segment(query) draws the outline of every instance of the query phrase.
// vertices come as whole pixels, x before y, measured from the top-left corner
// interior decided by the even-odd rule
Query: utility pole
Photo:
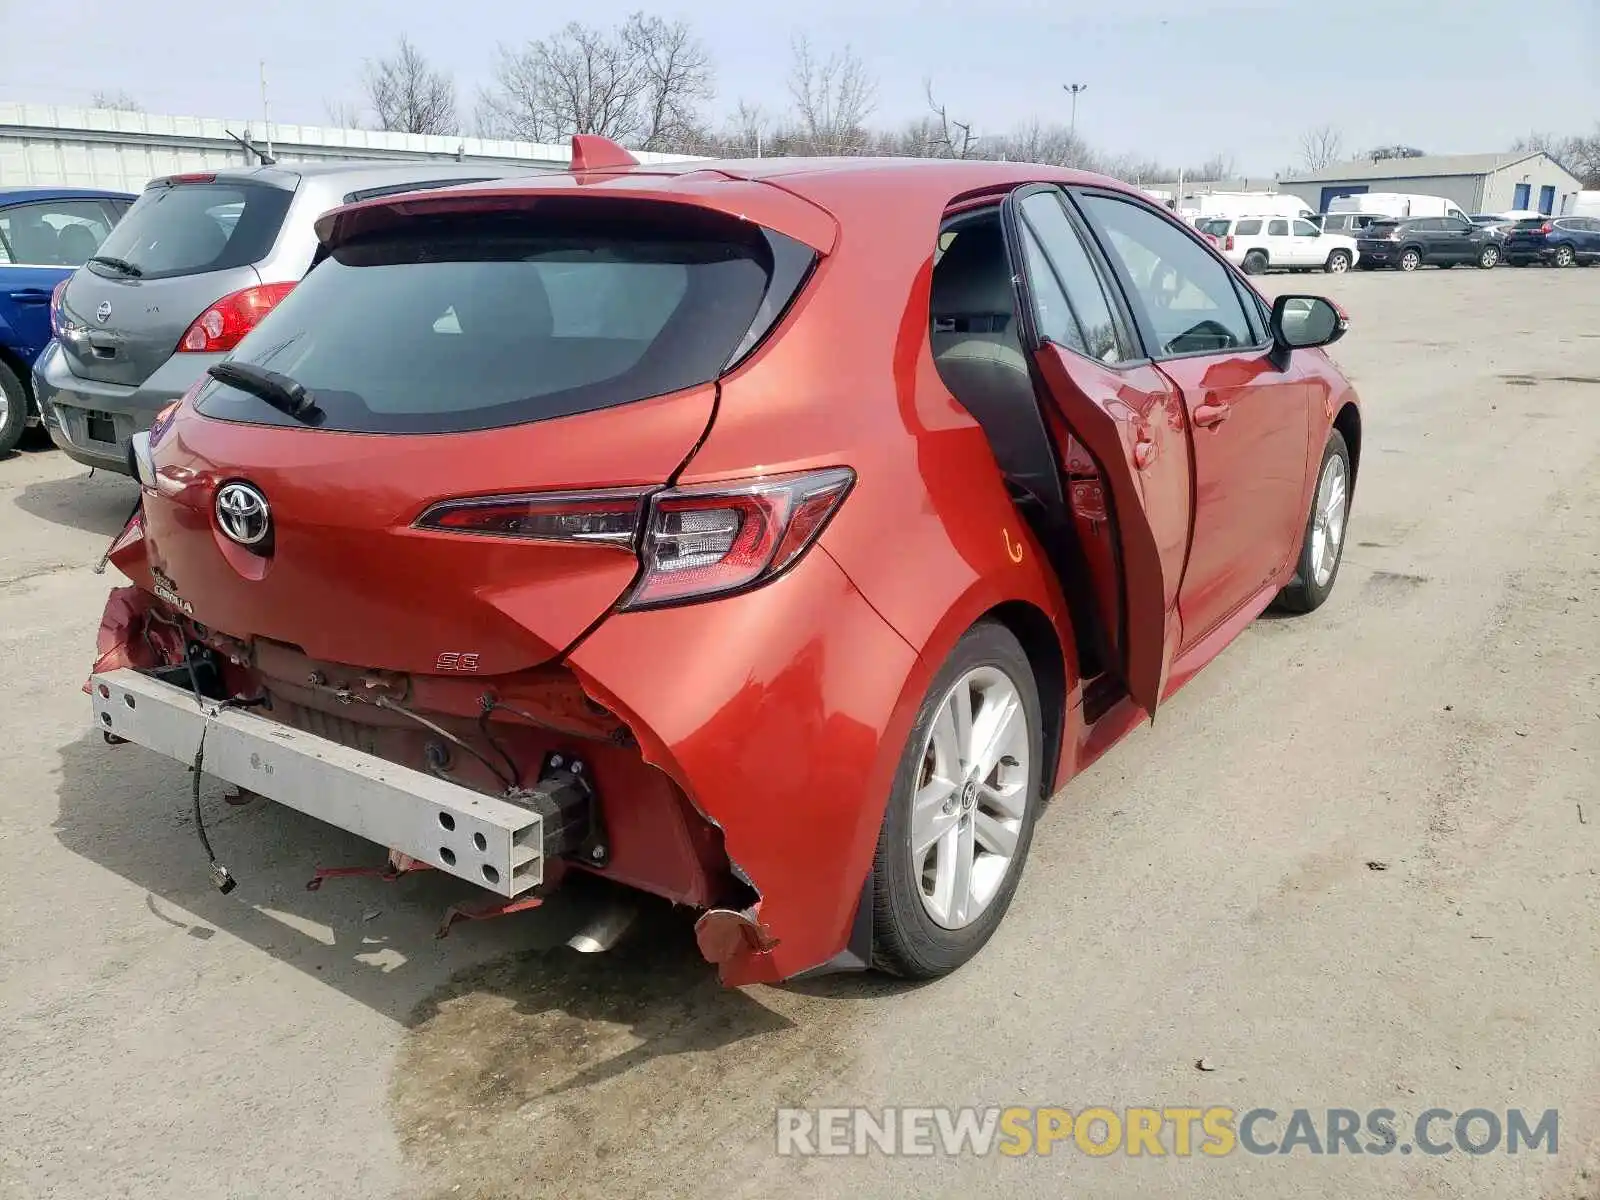
[[[272,138],[272,128],[268,98],[268,90],[266,69],[264,60],[260,60],[260,85],[267,152],[269,158],[275,157],[273,153]]]
[[[1088,85],[1083,83],[1063,84],[1063,89],[1069,93],[1072,99],[1070,131],[1075,138],[1076,115],[1078,95],[1087,89]]]

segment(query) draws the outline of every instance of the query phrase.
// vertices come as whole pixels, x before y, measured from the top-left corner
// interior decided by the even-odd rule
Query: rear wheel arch
[[[1334,419],[1333,426],[1344,437],[1350,460],[1350,471],[1352,488],[1358,477],[1361,451],[1361,417],[1356,404],[1347,400]]]
[[[1044,776],[1044,800],[1052,794],[1066,732],[1068,701],[1072,681],[1068,659],[1055,627],[1046,613],[1027,600],[1005,601],[986,612],[981,620],[991,620],[1005,627],[1021,643],[1032,669],[1043,718]]]

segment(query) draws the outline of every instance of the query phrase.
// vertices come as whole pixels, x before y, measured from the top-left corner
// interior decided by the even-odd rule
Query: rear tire
[[[1242,264],[1242,271],[1248,275],[1257,275],[1265,272],[1269,264],[1268,256],[1263,252],[1258,250],[1249,252],[1244,258]]]
[[[9,454],[19,443],[26,427],[29,402],[27,389],[9,365],[0,360],[0,455]]]
[[[1348,449],[1341,433],[1336,429],[1331,431],[1318,471],[1294,579],[1278,594],[1277,603],[1283,610],[1296,613],[1308,613],[1321,606],[1331,592],[1337,579],[1347,532],[1352,477]]]
[[[1477,262],[1478,267],[1485,270],[1492,269],[1500,263],[1500,254],[1498,248],[1494,246],[1485,246],[1480,253]]]
[[[1415,249],[1407,249],[1401,255],[1398,261],[1399,269],[1404,272],[1413,272],[1419,269],[1422,264],[1422,258],[1420,252]]]
[[[1555,251],[1552,260],[1553,265],[1559,268],[1571,267],[1575,260],[1575,254],[1570,246],[1560,246]]]
[[[1346,273],[1351,267],[1351,256],[1347,250],[1334,250],[1329,256],[1325,265],[1325,270],[1329,273]]]
[[[1026,653],[1008,629],[985,620],[963,635],[933,680],[910,733],[889,797],[872,870],[873,965],[906,978],[929,979],[953,972],[979,952],[1003,919],[1018,883],[1044,793],[1043,722],[1037,688]],[[986,719],[1011,714],[1000,726],[1011,732],[989,752],[998,761],[990,771],[967,748],[992,744],[982,735]],[[964,696],[970,718],[968,737],[960,736],[958,710]],[[921,854],[914,853],[913,838],[928,844]],[[996,845],[1010,852],[1004,857],[993,852]]]

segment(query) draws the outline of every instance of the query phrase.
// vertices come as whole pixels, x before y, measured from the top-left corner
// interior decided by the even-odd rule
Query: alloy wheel
[[[1335,455],[1329,457],[1318,485],[1313,519],[1311,556],[1314,578],[1319,589],[1327,586],[1338,563],[1347,512],[1347,471],[1343,457]]]
[[[944,929],[959,929],[971,924],[990,906],[1013,866],[1029,800],[1030,740],[1027,712],[1015,682],[997,666],[980,666],[964,674],[942,699],[926,740],[913,804],[909,851],[922,902],[929,917]]]

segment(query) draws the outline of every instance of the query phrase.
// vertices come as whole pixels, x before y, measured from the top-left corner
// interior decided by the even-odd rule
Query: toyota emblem
[[[258,546],[266,540],[271,530],[270,510],[265,497],[251,484],[240,482],[231,482],[219,489],[215,502],[215,512],[220,529],[228,538],[241,545],[249,547]]]
[[[112,313],[112,306],[109,300],[100,302],[96,310],[96,316],[98,321],[102,324],[106,323],[109,319]]]

